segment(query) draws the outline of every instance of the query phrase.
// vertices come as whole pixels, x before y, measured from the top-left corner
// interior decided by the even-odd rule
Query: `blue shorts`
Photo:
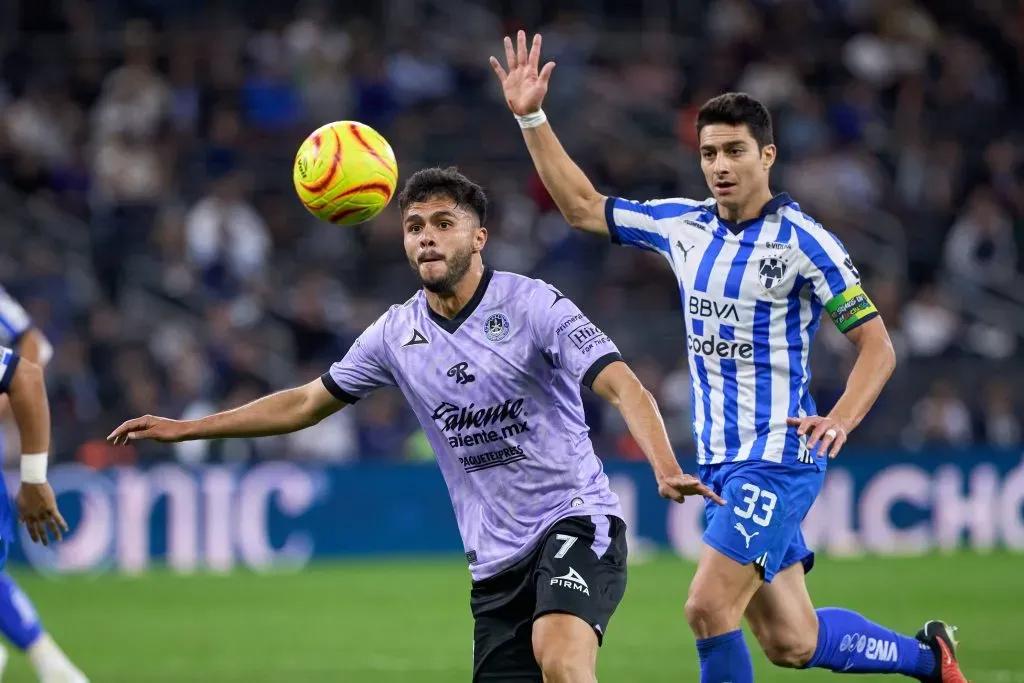
[[[778,572],[801,561],[808,572],[813,567],[814,553],[807,547],[800,526],[821,489],[825,474],[824,468],[801,464],[785,465],[762,461],[743,461],[716,465],[701,465],[698,470],[701,480],[728,502],[723,507],[709,500],[705,500],[706,529],[702,538],[706,544],[742,565],[756,563],[762,570],[765,581],[770,582]]]

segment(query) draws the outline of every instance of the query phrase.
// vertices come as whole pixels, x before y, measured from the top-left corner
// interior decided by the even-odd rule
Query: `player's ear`
[[[768,144],[763,147],[761,153],[763,169],[767,172],[772,166],[776,159],[777,149],[774,144]]]
[[[482,251],[486,243],[488,236],[488,229],[484,226],[480,226],[475,230],[474,239],[474,251],[478,252]]]

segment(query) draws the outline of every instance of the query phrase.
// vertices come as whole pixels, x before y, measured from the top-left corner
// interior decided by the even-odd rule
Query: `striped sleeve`
[[[659,253],[667,258],[671,258],[671,244],[668,231],[678,218],[695,210],[700,205],[692,200],[682,199],[663,199],[639,202],[617,197],[607,197],[605,205],[606,221],[611,239],[614,243],[638,248]]]
[[[15,347],[22,337],[32,326],[29,315],[25,310],[4,288],[0,286],[0,345]]]
[[[8,348],[0,346],[0,394],[6,393],[9,389],[19,362],[20,358],[15,352]]]
[[[812,284],[815,296],[825,307],[840,332],[846,333],[878,315],[878,311],[862,287],[860,275],[847,251],[836,236],[820,227],[816,230],[797,229],[799,248],[806,258],[804,275]]]

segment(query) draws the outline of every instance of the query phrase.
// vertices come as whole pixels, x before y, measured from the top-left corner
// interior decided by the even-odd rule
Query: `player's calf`
[[[740,619],[747,604],[760,584],[760,579],[753,565],[743,565],[709,546],[704,546],[697,572],[691,584],[685,610],[686,618],[695,636],[701,671],[701,683],[717,683],[721,681],[736,683],[753,683],[753,664],[740,627]]]
[[[813,632],[809,637],[806,633],[790,632],[774,632],[766,634],[754,633],[767,658],[776,666],[797,669],[806,667],[807,663],[811,661],[817,647],[817,635]]]
[[[598,638],[592,626],[574,615],[559,613],[550,613],[539,617],[533,624],[532,640],[535,657],[542,671],[545,683],[596,683],[596,663],[598,644]]]

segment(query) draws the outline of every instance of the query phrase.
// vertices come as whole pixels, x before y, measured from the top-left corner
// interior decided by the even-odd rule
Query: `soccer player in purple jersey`
[[[705,103],[697,118],[701,164],[712,197],[703,201],[676,197],[640,202],[600,194],[563,149],[541,108],[554,63],[540,66],[541,36],[528,51],[525,32],[519,31],[516,43],[505,37],[506,66],[490,58],[540,176],[567,221],[578,229],[610,237],[613,242],[660,253],[674,269],[683,301],[700,478],[729,501],[727,506],[706,506],[704,544],[684,611],[697,641],[702,683],[752,683],[753,665],[739,624],[744,617],[772,663],[790,668],[820,668],[848,674],[897,673],[932,683],[963,683],[952,628],[940,621],[928,621],[915,637],[899,634],[848,609],[814,609],[804,580],[815,559],[799,527],[820,489],[827,465],[872,406],[894,368],[895,357],[884,323],[861,286],[859,273],[839,240],[805,213],[786,193],[772,194],[768,178],[776,156],[770,115],[761,103],[742,93],[727,93]],[[818,415],[809,390],[809,350],[824,310],[859,351],[845,391],[828,415]]]
[[[557,289],[541,281],[484,267],[481,255],[487,240],[487,201],[483,190],[453,169],[427,169],[411,176],[400,195],[406,255],[424,287],[404,304],[393,306],[361,335],[343,359],[311,384],[270,395],[237,409],[196,420],[178,421],[149,416],[126,421],[108,437],[118,445],[137,439],[169,441],[283,434],[310,426],[382,386],[397,386],[408,399],[434,450],[450,494],[472,576],[471,605],[475,620],[473,681],[594,683],[598,647],[625,589],[627,548],[620,506],[589,440],[579,388],[585,385],[618,408],[654,470],[660,495],[678,502],[693,494],[723,503],[696,478],[683,473],[674,456],[654,399],[622,360],[613,342]]]

